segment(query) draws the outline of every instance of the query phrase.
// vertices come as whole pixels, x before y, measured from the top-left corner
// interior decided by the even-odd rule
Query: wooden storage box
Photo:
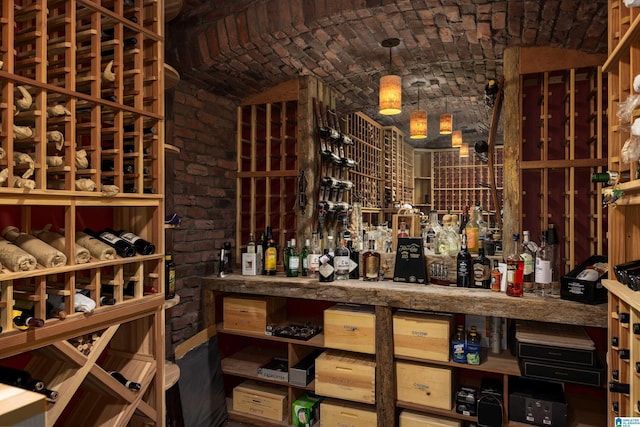
[[[233,389],[233,410],[239,412],[277,421],[284,421],[289,408],[288,402],[287,391],[285,388],[279,388],[275,386],[269,386],[261,384],[251,380],[247,380]]]
[[[452,369],[447,367],[435,367],[423,364],[408,362],[396,362],[396,388],[397,400],[422,405],[448,410],[453,409],[453,380]]]
[[[460,420],[449,419],[441,417],[419,413],[407,410],[403,410],[400,414],[399,421],[399,427],[461,427],[462,425]]]
[[[346,305],[339,304],[324,310],[324,346],[326,347],[371,354],[375,354],[375,315],[373,307]]]
[[[230,330],[260,333],[265,334],[267,325],[273,323],[277,324],[283,322],[286,316],[286,299],[278,297],[261,297],[253,296],[249,297],[238,295],[224,297],[223,308],[223,328]]]
[[[353,427],[375,427],[377,424],[377,414],[375,408],[369,408],[363,405],[359,405],[346,402],[334,402],[325,400],[320,405],[320,427],[342,427],[346,426]]]
[[[394,353],[397,356],[406,356],[439,361],[449,361],[450,353],[450,340],[453,324],[453,317],[450,315],[442,315],[410,312],[406,311],[397,311],[393,317]]]
[[[371,404],[375,403],[375,358],[371,356],[334,350],[328,350],[316,358],[315,367],[315,394]]]

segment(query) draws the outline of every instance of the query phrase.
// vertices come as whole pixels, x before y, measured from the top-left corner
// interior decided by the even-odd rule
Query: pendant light
[[[445,113],[440,115],[440,134],[451,134],[452,132],[452,115],[446,113],[447,109],[447,100],[445,97]]]
[[[420,88],[426,84],[424,81],[416,81],[411,85],[418,88],[418,98],[417,109],[411,112],[410,121],[410,139],[423,139],[427,138],[427,114],[426,110],[420,110]]]
[[[380,81],[379,100],[379,113],[385,115],[395,115],[401,113],[402,98],[401,77],[397,75],[390,74],[385,76],[381,77]],[[391,72],[392,65],[391,54],[391,49],[399,44],[400,40],[396,38],[390,38],[382,41],[381,46],[389,48],[389,72]]]
[[[457,130],[452,132],[452,147],[455,148],[459,148],[462,144],[462,132],[461,130]]]
[[[462,158],[468,158],[469,156],[469,145],[466,143],[462,143],[459,149],[459,157]]]

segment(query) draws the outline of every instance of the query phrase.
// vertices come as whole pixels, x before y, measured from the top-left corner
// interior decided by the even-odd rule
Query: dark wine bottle
[[[116,301],[113,297],[101,296],[100,299],[100,304],[101,306],[108,305],[115,305]]]
[[[136,255],[136,250],[134,246],[124,240],[111,232],[105,231],[99,233],[89,228],[85,228],[84,231],[85,233],[102,241],[115,249],[118,255],[124,258],[128,257],[132,257]]]
[[[630,356],[630,350],[628,349],[620,349],[618,353],[621,360],[629,360]]]
[[[44,388],[44,383],[42,381],[38,381],[38,384],[33,383],[33,381],[37,381],[32,379],[30,373],[26,371],[19,369],[4,366],[0,366],[0,382],[8,385],[25,388],[32,386],[34,390],[37,386],[41,389]]]
[[[619,380],[619,371],[618,369],[614,369],[613,371],[612,369],[612,379],[615,380]],[[638,370],[638,362],[636,365],[636,370]]]
[[[612,404],[612,411],[616,413],[620,412],[619,411],[619,402],[617,401],[613,401]]]
[[[141,384],[136,382],[131,381],[127,379],[120,373],[116,371],[110,371],[109,374],[115,379],[119,382],[124,385],[128,388],[132,390],[136,390],[137,391],[141,389]]]
[[[109,232],[116,235],[121,238],[134,247],[137,252],[143,255],[149,255],[155,253],[155,245],[152,243],[133,233],[122,230],[115,231],[109,228],[106,228],[105,231]]]
[[[627,383],[622,383],[614,381],[610,381],[609,384],[609,391],[613,393],[629,394],[630,392],[630,385]]]
[[[58,399],[59,394],[57,391],[44,388],[40,390],[33,390],[36,392],[45,395],[49,400],[54,401]]]
[[[624,324],[628,324],[630,321],[630,313],[626,312],[623,312],[619,313],[619,322]]]
[[[29,313],[24,312],[19,315],[13,318],[13,322],[17,327],[21,328],[40,327],[44,326],[44,320],[36,317],[31,316]]]
[[[640,323],[634,323],[632,327],[633,333],[637,335],[640,334]]]
[[[613,347],[617,347],[619,343],[619,338],[616,336],[615,336],[611,338],[611,346]]]

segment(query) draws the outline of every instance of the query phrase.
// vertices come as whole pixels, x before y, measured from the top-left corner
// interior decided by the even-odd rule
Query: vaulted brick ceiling
[[[420,91],[420,106],[429,113],[429,138],[415,146],[446,146],[451,139],[437,135],[437,121],[440,113],[446,111],[454,114],[454,129],[462,129],[466,140],[486,139],[490,113],[483,101],[483,91],[488,78],[502,75],[503,50],[510,46],[552,46],[599,53],[607,51],[607,0],[501,1],[401,0],[186,0],[180,15],[166,26],[167,63],[177,68],[182,77],[216,94],[238,100],[300,75],[314,75],[338,93],[337,109],[340,114],[362,111],[383,125],[394,125],[408,133],[409,112],[417,107],[418,93],[412,84],[419,79],[428,83]],[[392,50],[392,73],[401,75],[403,84],[403,113],[395,116],[381,116],[377,110],[379,78],[389,72],[389,49],[381,47],[381,40],[398,37],[400,44]]]

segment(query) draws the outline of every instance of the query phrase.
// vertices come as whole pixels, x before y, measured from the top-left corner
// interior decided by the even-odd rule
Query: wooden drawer
[[[393,315],[394,353],[397,356],[406,356],[441,361],[449,361],[450,355],[450,338],[452,330],[453,318],[451,315],[440,315],[399,311]]]
[[[372,307],[364,306],[344,305],[340,304],[324,310],[324,343],[325,347],[358,352],[371,354],[375,354],[375,313]]]
[[[400,414],[399,421],[399,427],[461,427],[462,424],[460,420],[449,419],[436,416],[419,413],[407,410],[403,410]]]
[[[333,350],[327,350],[316,359],[315,366],[315,394],[371,404],[375,403],[375,357],[365,355]]]
[[[284,388],[278,388],[274,386],[267,386],[251,380],[244,382],[233,389],[233,410],[236,411],[272,420],[280,421],[284,421],[289,407],[288,403],[287,390]]]
[[[451,410],[453,406],[452,402],[453,400],[453,376],[451,368],[443,367],[435,367],[419,363],[405,362],[396,362],[396,385],[397,399],[401,401],[423,405],[442,409]]]
[[[279,323],[283,322],[286,316],[286,299],[277,297],[247,297],[238,295],[224,297],[223,304],[223,325],[225,329],[265,334],[267,325],[273,323]]]
[[[345,402],[339,402],[323,401],[320,405],[320,427],[342,427],[346,426],[353,427],[375,427],[377,424],[377,414],[375,408],[368,408],[363,405],[358,405]]]

